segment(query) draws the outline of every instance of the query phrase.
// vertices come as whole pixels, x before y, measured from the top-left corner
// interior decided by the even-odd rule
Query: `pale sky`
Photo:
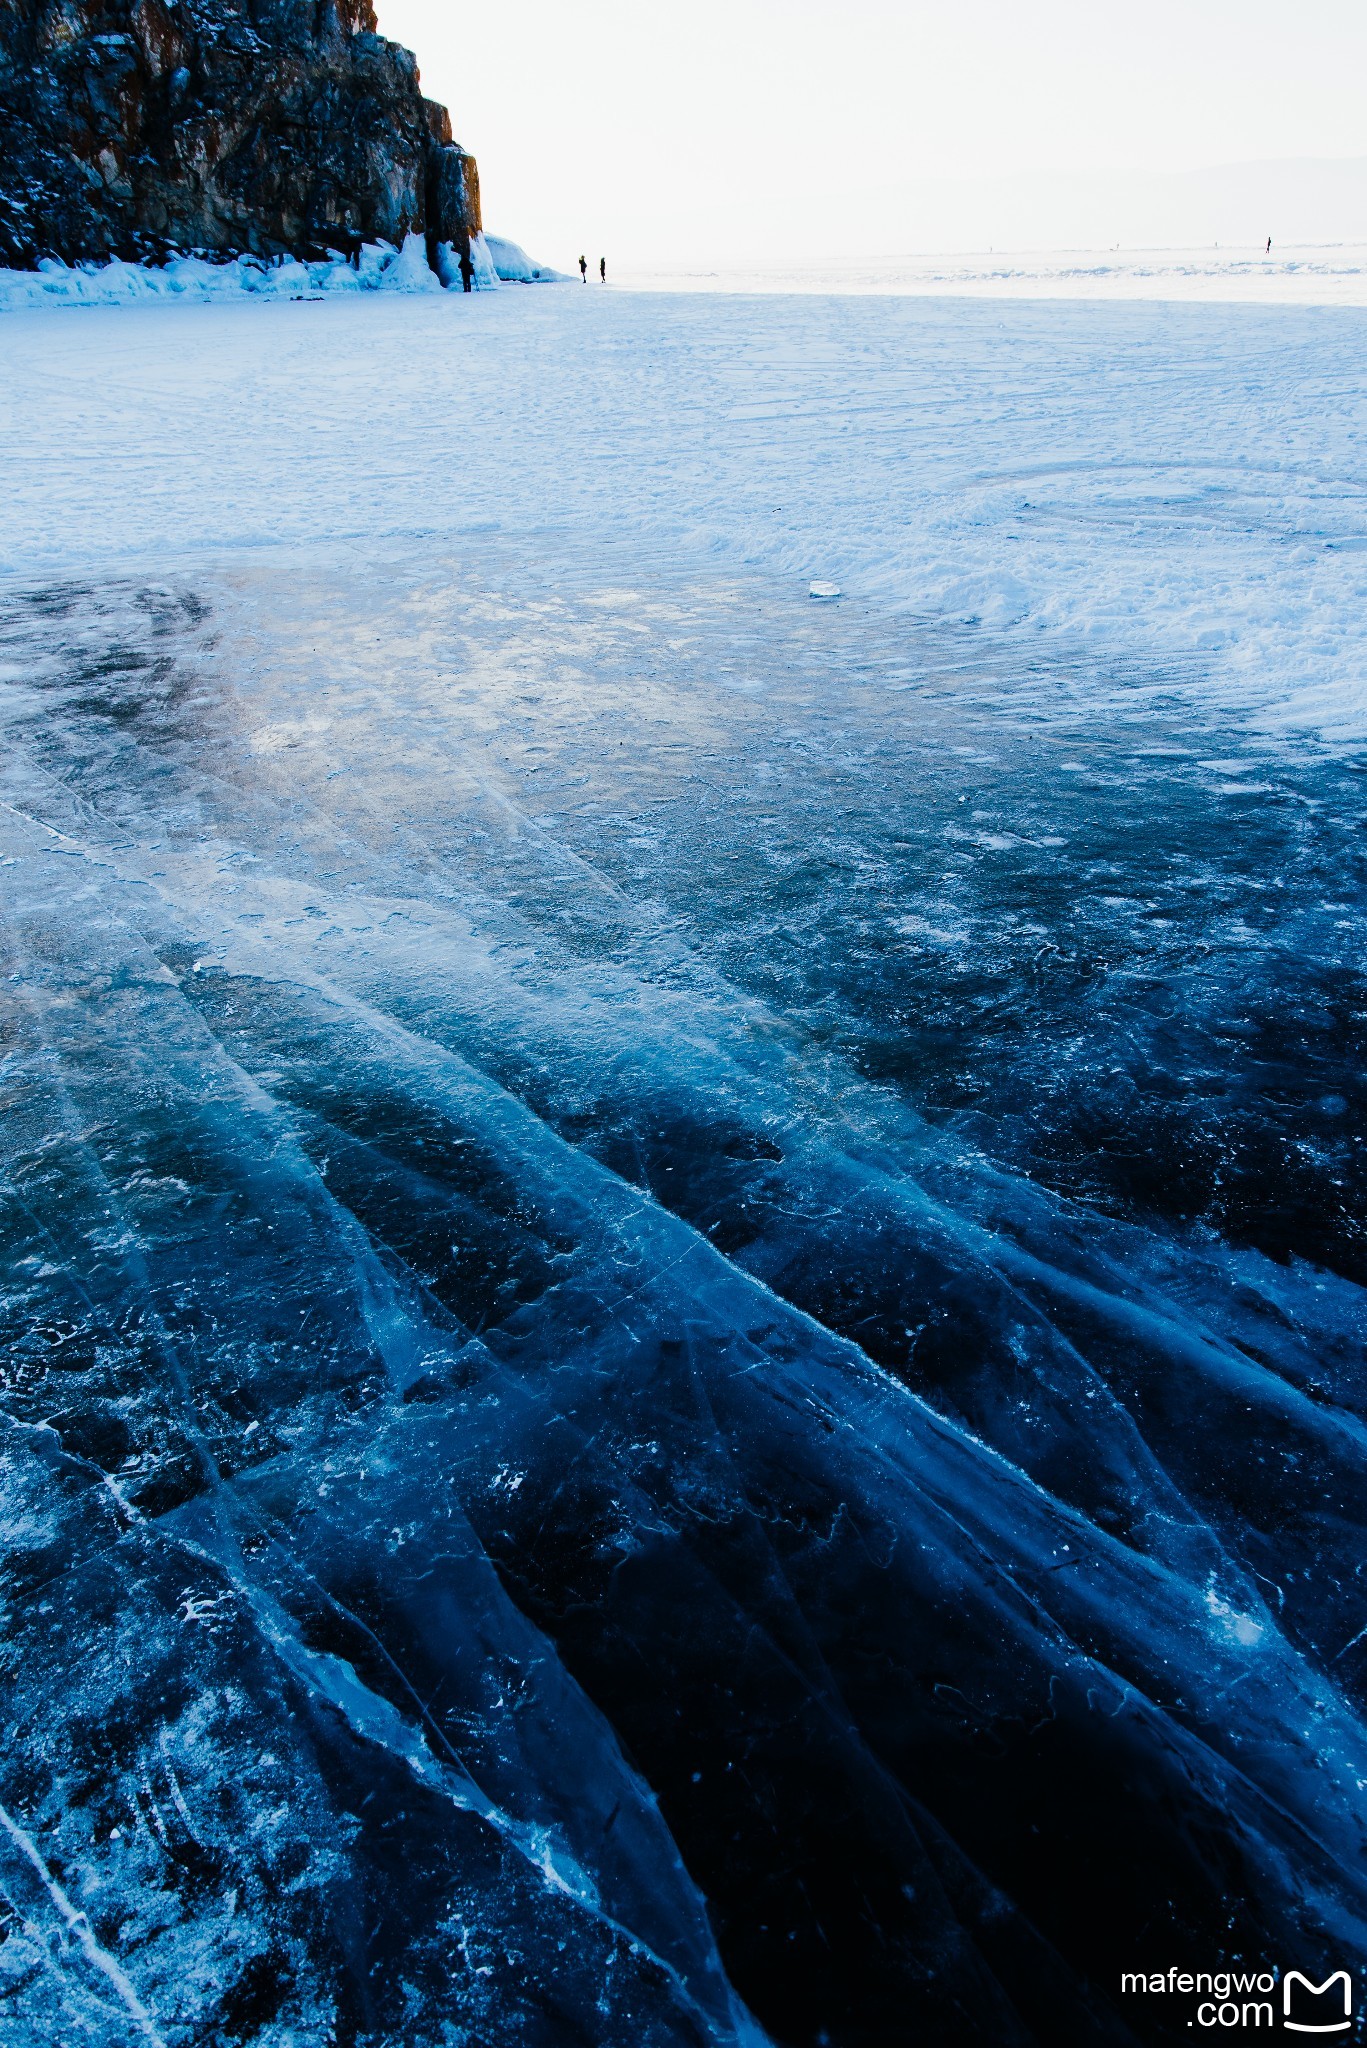
[[[381,30],[416,50],[426,92],[450,105],[456,136],[479,158],[487,224],[555,264],[587,252],[669,256],[716,241],[755,256],[763,243],[801,238],[804,219],[878,215],[874,237],[903,228],[892,193],[938,180],[1010,181],[1023,173],[1166,172],[1252,160],[1367,157],[1367,6],[1347,0],[1148,0],[1123,6],[1082,0],[708,0],[667,7],[630,0],[454,0],[378,0]],[[937,246],[921,199],[903,208],[908,246]]]

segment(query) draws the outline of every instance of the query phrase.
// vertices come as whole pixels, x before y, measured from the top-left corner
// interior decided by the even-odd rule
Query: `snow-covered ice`
[[[74,306],[6,314],[0,642],[0,1207],[6,1683],[0,1759],[0,2040],[493,2048],[1121,2044],[1189,2039],[1190,2009],[1118,1994],[1122,1969],[1351,1968],[1366,1923],[1364,1090],[1361,310],[605,290],[575,282],[537,291]]]
[[[839,583],[849,594],[935,618],[1180,664],[1218,700],[1272,723],[1367,734],[1367,501],[1359,363],[1365,313],[1354,308],[990,300],[633,294],[575,284],[532,293],[405,298],[351,291],[338,304],[64,307],[4,319],[2,560],[17,573],[328,537],[342,540],[571,526],[646,562],[659,556]]]
[[[1233,246],[970,250],[961,253],[865,254],[837,239],[802,260],[727,261],[677,260],[667,266],[619,265],[617,275],[636,289],[734,293],[873,295],[1115,301],[1162,301],[1280,305],[1367,305],[1367,245],[1354,243],[1261,247]]]

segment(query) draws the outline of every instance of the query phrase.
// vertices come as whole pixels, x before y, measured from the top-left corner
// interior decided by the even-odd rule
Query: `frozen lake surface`
[[[0,2043],[479,2044],[1089,2044],[1190,2039],[1182,2001],[1119,1995],[1121,1970],[1351,1968],[1367,1917],[1365,1838],[1363,774],[1355,617],[1359,313],[592,296],[567,289],[467,303],[176,307],[15,315],[1,337],[14,362],[1,696],[6,1673],[0,1765]],[[928,550],[987,590],[1016,531],[1013,608],[951,603]]]
[[[470,298],[358,296],[308,301],[74,307],[0,314],[0,567],[25,575],[134,560],[155,576],[188,553],[391,538],[423,547],[478,531],[529,536],[563,528],[616,553],[630,581],[674,563],[826,581],[901,612],[1196,666],[1217,700],[1287,727],[1367,741],[1367,477],[1361,368],[1367,307],[892,296],[871,280],[868,295],[792,296],[515,287]]]

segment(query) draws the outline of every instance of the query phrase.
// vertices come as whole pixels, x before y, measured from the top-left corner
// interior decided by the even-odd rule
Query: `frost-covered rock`
[[[0,262],[23,268],[46,256],[66,260],[162,257],[180,250],[317,259],[382,239],[401,246],[412,233],[461,245],[481,228],[475,163],[453,141],[446,109],[422,97],[414,55],[378,35],[371,0],[346,0],[315,10],[296,0],[72,0],[12,0],[0,12]]]

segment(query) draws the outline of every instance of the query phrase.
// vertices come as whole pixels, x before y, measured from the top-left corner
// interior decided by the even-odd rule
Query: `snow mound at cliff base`
[[[533,261],[518,243],[486,233],[481,238],[487,247],[499,279],[510,282],[570,282],[566,274]]]
[[[236,298],[243,294],[272,299],[294,299],[324,294],[373,291],[425,294],[461,283],[457,258],[444,244],[440,276],[429,266],[423,236],[411,233],[400,248],[386,241],[366,244],[355,261],[334,250],[323,260],[306,262],[296,258],[270,259],[247,255],[223,262],[196,255],[176,256],[162,265],[134,264],[118,259],[70,266],[53,257],[42,260],[35,271],[0,270],[0,312],[53,304],[103,305],[179,298],[204,301]],[[521,261],[529,276],[552,277],[554,273],[534,268],[516,244],[500,241],[490,246],[482,235],[473,238],[471,253],[475,290],[496,289],[502,275],[521,277],[521,270],[500,268],[502,251]]]

